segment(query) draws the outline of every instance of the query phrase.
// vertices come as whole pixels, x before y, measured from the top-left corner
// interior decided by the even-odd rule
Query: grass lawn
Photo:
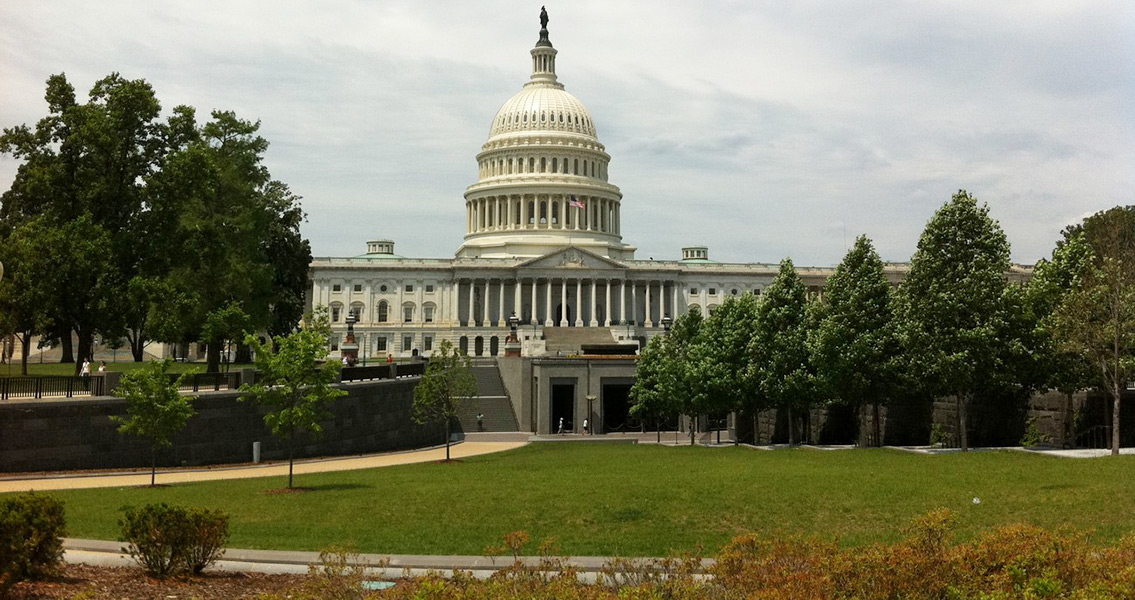
[[[544,443],[452,464],[424,464],[362,471],[298,476],[295,484],[312,489],[303,493],[267,494],[286,485],[283,477],[180,485],[171,487],[86,490],[53,493],[66,502],[69,536],[115,540],[119,507],[160,501],[223,509],[231,515],[231,547],[318,550],[333,544],[351,544],[360,552],[422,554],[480,554],[509,530],[528,530],[534,542],[555,536],[562,554],[655,556],[702,546],[709,555],[735,535],[749,532],[803,534],[854,545],[899,539],[911,519],[932,509],[945,506],[956,512],[960,539],[986,527],[1020,522],[1093,531],[1093,541],[1110,542],[1135,529],[1135,458],[1062,459],[1009,451],[929,456],[873,448],[850,451],[715,449]]]

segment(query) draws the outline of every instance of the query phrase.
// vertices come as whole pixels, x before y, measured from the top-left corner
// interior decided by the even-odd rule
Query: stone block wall
[[[126,402],[118,397],[80,400],[9,403],[0,404],[0,472],[16,472],[149,467],[150,446],[145,439],[120,435],[110,416],[126,416]],[[417,426],[411,419],[415,379],[409,379],[343,384],[349,393],[326,406],[331,416],[322,422],[324,432],[320,438],[300,437],[296,447],[296,458],[358,454],[423,447],[444,443],[444,429],[441,425]],[[174,447],[158,450],[158,466],[199,465],[251,462],[253,442],[261,442],[261,460],[287,459],[287,447],[270,433],[263,420],[266,409],[239,400],[236,392],[210,392],[201,394],[194,403],[197,413],[174,439]]]

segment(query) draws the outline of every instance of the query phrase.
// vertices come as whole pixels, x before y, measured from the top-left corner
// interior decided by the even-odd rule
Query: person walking
[[[84,389],[89,389],[89,383],[91,372],[89,359],[84,358],[83,362],[82,362],[79,375],[80,375]]]

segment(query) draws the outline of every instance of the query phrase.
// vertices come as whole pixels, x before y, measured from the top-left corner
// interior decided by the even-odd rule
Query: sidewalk
[[[15,475],[0,479],[0,493],[92,488],[145,486],[150,484],[150,471],[91,472],[26,476]],[[444,445],[420,450],[349,457],[334,457],[296,461],[294,471],[295,475],[364,469],[438,461],[444,460],[446,451]],[[259,465],[219,466],[213,468],[161,469],[157,472],[156,483],[165,485],[190,482],[277,476],[287,476],[288,462],[272,462]],[[451,444],[450,457],[457,459],[510,450],[526,445],[528,441],[510,440],[496,440],[482,438]]]
[[[362,554],[350,557],[353,564],[368,565],[367,572],[369,578],[395,578],[407,576],[423,576],[435,571],[447,575],[454,570],[468,571],[478,578],[487,578],[497,571],[514,565],[514,559],[510,556],[493,557],[460,555],[401,555]],[[320,563],[319,552],[239,549],[226,549],[222,559],[212,566],[212,570],[268,573],[273,574],[302,574],[308,572],[308,565]],[[65,538],[64,545],[66,562],[103,566],[138,566],[135,561],[120,551],[124,543],[111,541]],[[594,582],[602,569],[612,561],[612,557],[556,557],[556,566],[571,567],[579,571],[583,581]],[[519,559],[528,567],[538,567],[541,557],[524,556]],[[654,558],[635,558],[635,562],[651,563],[663,560]],[[713,559],[702,559],[702,568],[707,569],[714,564]]]

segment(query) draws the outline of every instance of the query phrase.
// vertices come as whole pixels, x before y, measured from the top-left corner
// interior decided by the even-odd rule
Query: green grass
[[[767,452],[736,448],[719,449],[563,444],[538,444],[509,452],[472,458],[457,464],[424,464],[363,471],[297,476],[297,485],[313,489],[303,494],[266,494],[284,485],[283,477],[181,485],[154,489],[136,488],[56,492],[66,503],[70,536],[115,539],[119,507],[160,501],[224,509],[232,516],[230,546],[273,549],[319,550],[332,544],[353,544],[360,552],[478,554],[508,531],[527,530],[535,542],[552,536],[567,555],[664,555],[673,550],[716,550],[733,536],[748,532],[806,534],[854,545],[899,539],[911,519],[937,507],[948,507],[957,513],[959,538],[966,539],[984,527],[1020,522],[1093,531],[1093,542],[1110,542],[1135,529],[1135,480],[1130,474],[1135,465],[1131,457],[1072,460],[1005,451],[933,456],[917,455],[891,450],[819,451],[803,449]]]

